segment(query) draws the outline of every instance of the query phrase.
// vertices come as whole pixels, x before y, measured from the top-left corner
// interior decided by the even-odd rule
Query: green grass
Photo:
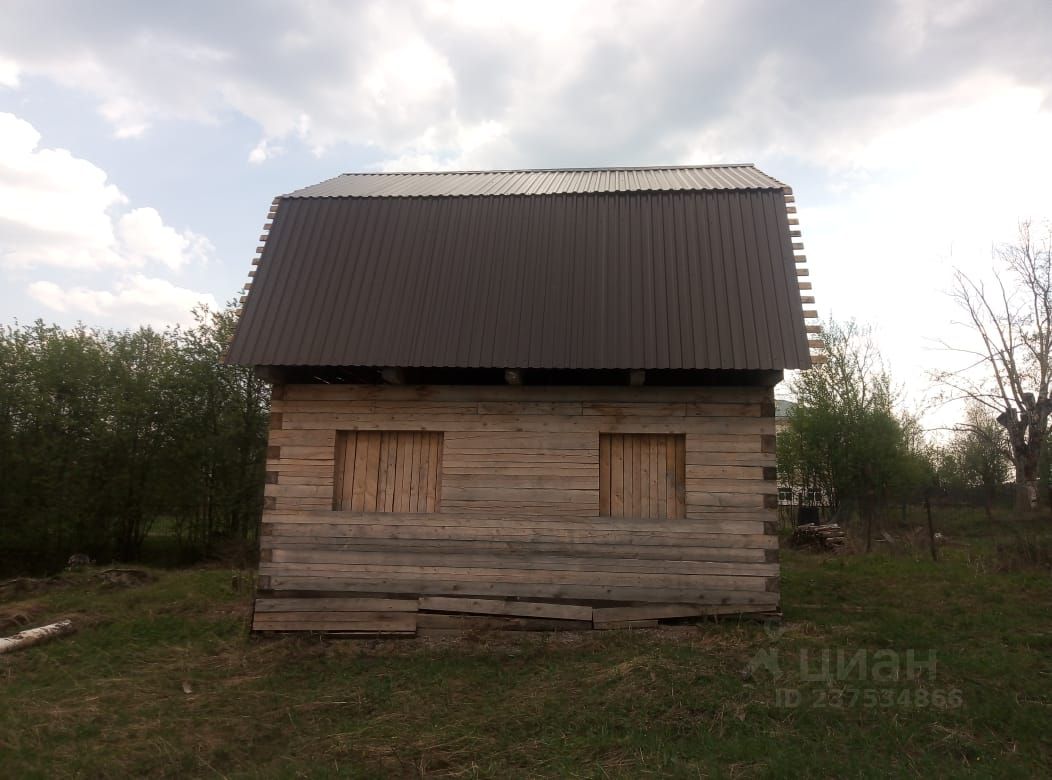
[[[839,557],[786,553],[782,588],[786,620],[779,631],[736,620],[673,630],[370,641],[325,640],[314,637],[253,638],[247,634],[248,597],[232,590],[230,570],[155,570],[157,582],[138,588],[106,590],[94,584],[90,572],[66,576],[69,585],[0,605],[0,618],[20,613],[35,625],[70,616],[82,627],[77,635],[0,658],[0,775],[7,777],[310,777],[344,776],[558,777],[872,777],[908,774],[1036,777],[1052,774],[1052,578],[1039,568],[1004,573],[992,557],[993,541],[964,533],[977,521],[968,517],[943,532],[970,542],[943,550],[944,560],[933,564],[924,550]],[[937,653],[936,678],[803,679],[799,660],[839,651],[879,661],[878,651]],[[782,675],[776,680],[767,669],[746,670],[762,650],[776,655]],[[922,697],[957,691],[961,706],[932,707]],[[799,706],[783,706],[779,689],[799,692]]]

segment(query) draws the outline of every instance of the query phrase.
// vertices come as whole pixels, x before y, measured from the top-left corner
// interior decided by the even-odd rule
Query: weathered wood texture
[[[342,431],[336,434],[334,471],[333,508],[364,512],[439,512],[440,469],[442,446],[442,433],[406,431]],[[298,484],[310,484],[301,478]]]
[[[261,548],[260,587],[264,594],[281,595],[283,608],[259,607],[254,626],[260,630],[314,630],[394,634],[472,626],[537,627],[555,622],[596,625],[739,612],[770,612],[779,609],[778,582],[773,401],[771,388],[547,387],[526,386],[285,385],[273,404]],[[439,611],[465,620],[420,622],[404,616],[418,599],[423,611]],[[633,608],[627,612],[593,622],[587,617],[593,609]]]
[[[655,518],[681,518],[685,516],[685,436],[677,434],[609,434],[599,433],[600,461],[600,516]]]

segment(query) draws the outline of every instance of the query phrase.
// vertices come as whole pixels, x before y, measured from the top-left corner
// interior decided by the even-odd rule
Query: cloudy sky
[[[952,337],[953,310],[945,296],[952,268],[988,269],[992,245],[1012,238],[1018,218],[1052,218],[1052,3],[1047,0],[827,1],[615,2],[229,2],[8,2],[0,10],[0,307],[4,321],[43,319],[114,326],[183,321],[197,301],[214,305],[235,297],[245,277],[272,197],[348,170],[546,167],[751,162],[794,187],[821,315],[870,322],[896,374],[920,398],[925,371],[950,359],[932,348],[932,337]]]

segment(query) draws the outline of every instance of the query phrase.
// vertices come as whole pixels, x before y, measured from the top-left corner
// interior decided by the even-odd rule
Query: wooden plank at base
[[[414,599],[353,598],[261,598],[256,600],[255,612],[330,612],[334,613],[351,612],[416,612],[418,602]]]
[[[604,623],[651,619],[655,620],[717,615],[727,615],[751,612],[766,612],[771,610],[770,605],[710,605],[688,604],[655,604],[639,606],[598,608],[593,609],[593,622],[597,625]]]
[[[586,606],[530,602],[524,602],[490,599],[476,599],[424,596],[418,600],[419,611],[448,612],[547,618],[586,621],[592,621],[592,608]]]
[[[371,612],[349,613],[307,612],[256,612],[253,622],[253,630],[285,631],[290,630],[305,630],[343,632],[398,633],[411,634],[416,631],[416,613],[400,612]]]
[[[542,631],[589,630],[592,626],[591,622],[514,616],[478,615],[455,615],[419,612],[416,616],[418,629],[422,632],[430,630],[485,631]]]

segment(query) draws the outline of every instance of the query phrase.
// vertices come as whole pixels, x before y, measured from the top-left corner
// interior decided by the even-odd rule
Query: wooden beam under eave
[[[796,269],[796,275],[799,277],[805,276],[809,276],[809,270],[804,267],[800,267]]]
[[[381,369],[381,378],[385,383],[395,385],[401,385],[405,383],[405,378],[404,369],[400,367],[385,367]]]
[[[521,369],[505,369],[504,374],[505,382],[509,385],[520,386],[524,384],[523,379],[523,374]]]
[[[629,370],[629,385],[635,387],[643,386],[645,381],[645,370],[639,369]]]
[[[818,334],[822,332],[822,325],[805,325],[805,332],[809,333]]]
[[[818,339],[809,339],[808,344],[809,348],[814,349],[824,349],[825,345],[823,341]]]
[[[798,286],[801,291],[808,290],[813,290],[813,284],[809,281],[798,281]]]
[[[814,304],[815,300],[814,296],[801,296],[801,304]]]

